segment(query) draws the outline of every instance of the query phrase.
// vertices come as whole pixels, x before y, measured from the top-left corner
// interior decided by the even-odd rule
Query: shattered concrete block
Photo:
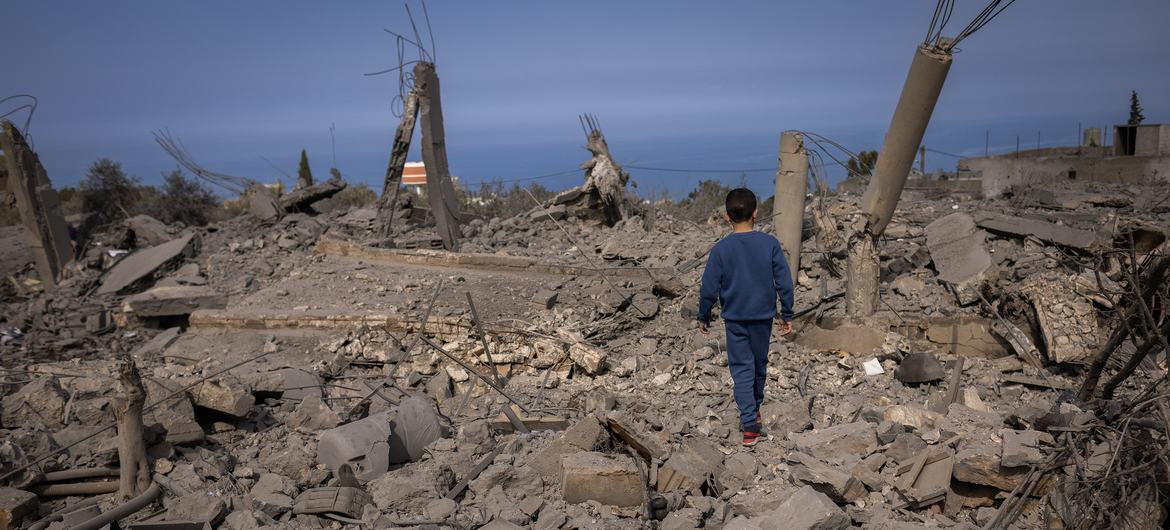
[[[1033,430],[1017,430],[1005,429],[1001,431],[1002,440],[1001,466],[1008,467],[1026,466],[1043,462],[1044,456],[1041,448],[1042,444],[1049,446],[1055,445],[1055,441],[1051,435],[1047,433]]]
[[[632,447],[641,455],[648,460],[658,459],[663,460],[667,459],[668,453],[661,441],[638,428],[629,415],[619,412],[611,412],[606,416],[607,426],[613,434]]]
[[[432,500],[425,508],[425,513],[430,520],[441,521],[452,515],[458,508],[458,503],[451,499],[443,499]]]
[[[830,463],[850,466],[876,450],[878,446],[874,424],[860,421],[797,434],[790,435],[789,439],[794,442],[796,450]]]
[[[140,214],[123,221],[123,226],[133,234],[134,240],[136,246],[154,246],[167,242],[174,238],[174,230],[169,226],[155,218],[144,214]]]
[[[1002,491],[1011,491],[1021,484],[1029,471],[1029,467],[1005,467],[1001,465],[1001,460],[996,448],[982,444],[974,444],[960,450],[955,457],[956,461],[953,471],[953,477],[957,480],[969,483],[994,487]]]
[[[227,513],[227,506],[223,500],[203,492],[195,492],[175,498],[166,497],[164,501],[168,511],[168,517],[173,519],[205,522],[214,526],[218,524]]]
[[[562,459],[562,487],[563,497],[566,503],[575,504],[593,500],[605,505],[628,506],[638,506],[642,504],[643,490],[640,473],[629,456],[616,457],[594,452],[582,452],[566,455]]]
[[[1034,278],[1022,289],[1031,299],[1049,358],[1056,363],[1062,363],[1082,361],[1090,357],[1095,353],[1100,337],[1095,309],[1087,298],[1081,295],[1072,287],[1073,281],[1067,277],[1053,274]]]
[[[575,452],[592,451],[598,447],[604,439],[605,431],[595,415],[587,415],[567,429],[560,437],[554,440],[533,456],[528,465],[539,474],[545,477],[555,477],[561,473],[561,456]]]
[[[54,376],[41,376],[26,384],[16,392],[3,397],[0,420],[0,424],[9,428],[42,425],[51,431],[64,427],[64,410],[69,397]]]
[[[850,473],[838,468],[822,462],[806,454],[793,452],[788,457],[789,462],[794,462],[790,466],[790,471],[793,478],[819,491],[840,502],[852,502],[865,496],[867,492],[864,484]]]
[[[913,457],[918,455],[927,449],[927,444],[917,435],[909,433],[902,433],[897,435],[895,439],[885,453],[888,458],[900,463],[908,460]]]
[[[144,423],[148,426],[158,423],[167,431],[166,440],[173,444],[185,444],[205,440],[205,433],[195,418],[194,407],[188,395],[184,394],[179,394],[166,401],[165,406],[156,407],[144,413]],[[154,378],[143,378],[147,394],[147,402],[152,403],[160,400],[182,387],[174,382],[167,382]]]
[[[122,309],[124,313],[129,313],[140,318],[187,315],[194,311],[202,309],[224,309],[227,304],[227,295],[219,293],[207,286],[156,286],[144,292],[130,296],[124,299]]]
[[[851,526],[851,519],[828,497],[808,485],[794,493],[777,508],[761,517],[758,523],[759,527],[792,530],[845,530]]]
[[[570,358],[575,364],[583,369],[588,375],[596,375],[604,365],[607,355],[605,351],[599,348],[586,344],[578,342],[570,346],[569,351]]]
[[[400,469],[392,472],[385,473],[369,482],[366,487],[375,505],[382,511],[399,511],[415,513],[421,512],[434,497],[431,481],[422,479],[418,474],[405,470]]]
[[[254,494],[252,497],[255,508],[270,517],[275,518],[279,517],[292,509],[293,505],[293,499],[284,493],[266,492],[267,493]]]
[[[39,507],[37,495],[30,492],[14,488],[0,487],[0,528],[6,529],[13,528],[20,528],[23,521],[31,516],[36,515]]]
[[[978,300],[978,292],[984,281],[986,272],[993,265],[985,242],[986,234],[978,229],[974,219],[965,213],[953,213],[932,222],[925,229],[928,248],[940,280],[952,285],[958,297],[960,305],[967,305]]]
[[[291,428],[296,428],[317,431],[331,429],[337,426],[341,421],[339,414],[334,411],[317,395],[310,395],[299,403],[291,416],[285,422]]]
[[[892,405],[885,408],[882,414],[882,419],[886,421],[890,421],[919,432],[924,432],[938,427],[944,421],[945,417],[939,413],[916,407],[900,405]]]
[[[195,405],[241,418],[246,416],[255,404],[255,400],[251,388],[232,376],[223,375],[203,382],[192,388],[190,392]]]
[[[693,438],[687,440],[680,449],[672,453],[671,457],[665,461],[658,471],[656,487],[658,492],[679,491],[684,491],[696,494],[700,494],[700,487],[711,477],[716,477],[722,473],[723,458],[722,453],[709,444]]]
[[[317,450],[317,460],[326,466],[336,474],[342,464],[349,464],[357,477],[362,480],[371,480],[386,473],[389,468],[390,451],[389,440],[392,432],[388,413],[381,413],[337,427],[321,434]]]
[[[138,251],[127,256],[117,263],[105,276],[97,291],[98,295],[119,293],[151,275],[157,270],[186,256],[194,255],[199,245],[199,238],[193,233],[178,238],[163,244]]]

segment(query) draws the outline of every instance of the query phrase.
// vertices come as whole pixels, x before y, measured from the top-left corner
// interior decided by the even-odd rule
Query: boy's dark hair
[[[757,207],[757,199],[754,193],[750,190],[746,188],[737,188],[728,192],[725,201],[725,206],[727,214],[731,221],[735,223],[745,222],[750,220]]]

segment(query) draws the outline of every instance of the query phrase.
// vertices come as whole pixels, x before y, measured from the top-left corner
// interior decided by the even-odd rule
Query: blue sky
[[[854,150],[879,148],[914,50],[926,32],[935,3],[925,0],[874,2],[630,2],[598,0],[590,3],[501,1],[428,3],[435,36],[451,169],[466,182],[546,174],[573,169],[587,157],[577,114],[590,111],[599,117],[616,159],[627,164],[672,168],[727,169],[774,167],[779,132],[788,129],[810,130],[835,138]],[[308,150],[316,176],[326,176],[332,163],[330,127],[335,127],[337,165],[351,182],[366,181],[379,191],[397,118],[390,111],[398,77],[362,75],[396,65],[395,42],[383,29],[411,31],[401,2],[277,2],[272,0],[180,2],[134,0],[118,2],[12,2],[4,7],[4,37],[18,52],[5,56],[9,74],[0,79],[0,96],[29,92],[41,99],[30,132],[56,186],[76,184],[94,158],[111,157],[148,183],[175,165],[154,142],[151,131],[167,128],[209,169],[267,181],[294,174],[301,147]],[[982,154],[987,130],[993,152],[1014,149],[1017,134],[1025,147],[1059,145],[1074,142],[1078,125],[1099,126],[1125,121],[1130,89],[1142,94],[1147,122],[1170,122],[1170,34],[1162,27],[1170,17],[1170,1],[1020,0],[960,47],[924,142],[930,148],[963,155]],[[683,194],[704,177],[740,181],[736,173],[671,173],[631,170],[641,192]],[[949,34],[957,32],[985,2],[960,1]],[[750,186],[770,196],[771,172],[749,173]],[[927,168],[953,168],[955,159],[928,153]],[[556,189],[581,182],[577,174],[541,181]],[[421,23],[420,4],[411,4]]]

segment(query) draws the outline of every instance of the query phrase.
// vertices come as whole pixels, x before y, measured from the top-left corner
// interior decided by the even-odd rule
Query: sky
[[[595,113],[619,164],[691,171],[687,173],[629,169],[643,196],[682,196],[701,180],[716,178],[770,195],[780,131],[795,129],[821,133],[854,150],[879,149],[917,45],[924,39],[936,3],[926,0],[830,2],[736,1],[455,2],[433,0],[428,4],[451,170],[466,185],[568,172],[588,158],[578,114]],[[300,150],[306,148],[315,175],[324,179],[334,163],[351,183],[366,182],[379,192],[396,126],[397,75],[363,75],[398,65],[397,40],[383,29],[414,36],[402,2],[317,2],[258,0],[73,2],[9,2],[0,25],[14,53],[6,53],[0,73],[0,96],[28,93],[40,99],[29,133],[55,186],[75,185],[98,157],[109,157],[149,184],[177,165],[154,142],[152,131],[170,130],[207,169],[258,180],[294,182]],[[923,142],[928,151],[927,169],[954,169],[956,157],[1015,150],[1017,136],[1024,148],[1076,144],[1078,127],[1104,127],[1127,120],[1130,90],[1140,93],[1147,123],[1170,122],[1170,33],[1163,30],[1170,8],[1166,0],[1019,0],[960,46]],[[960,0],[945,34],[953,35],[986,4],[982,1]],[[571,173],[532,181],[557,189],[581,183],[581,173]],[[410,4],[426,47],[431,48],[420,3]],[[411,159],[419,159],[417,129]],[[10,101],[0,105],[0,115],[16,106]],[[10,116],[22,126],[26,113]],[[844,170],[827,168],[835,180]]]

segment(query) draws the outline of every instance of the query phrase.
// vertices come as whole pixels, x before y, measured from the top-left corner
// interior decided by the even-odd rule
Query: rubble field
[[[859,195],[816,193],[808,203],[797,283],[795,334],[773,340],[762,420],[769,440],[743,448],[720,323],[706,337],[696,330],[697,291],[707,249],[729,231],[716,212],[703,224],[673,218],[648,203],[630,207],[614,226],[577,212],[561,198],[513,218],[463,222],[460,252],[432,249],[425,210],[408,205],[398,237],[423,243],[392,248],[373,244],[376,213],[371,207],[327,214],[292,213],[263,221],[249,215],[201,228],[174,227],[140,217],[96,234],[53,289],[39,281],[18,230],[0,230],[5,281],[0,298],[0,528],[73,528],[126,502],[106,495],[119,490],[119,418],[124,414],[127,374],[136,369],[145,392],[142,435],[154,501],[113,523],[118,528],[324,528],[747,529],[1076,528],[1094,506],[1108,506],[1132,528],[1160,528],[1166,520],[1165,420],[1166,356],[1135,353],[1148,341],[1125,339],[1099,371],[1106,393],[1082,392],[1095,360],[1136,303],[1130,295],[1164,254],[1170,208],[1163,188],[1070,183],[985,199],[906,193],[879,243],[881,288],[877,313],[860,321],[845,313],[846,238]]]

